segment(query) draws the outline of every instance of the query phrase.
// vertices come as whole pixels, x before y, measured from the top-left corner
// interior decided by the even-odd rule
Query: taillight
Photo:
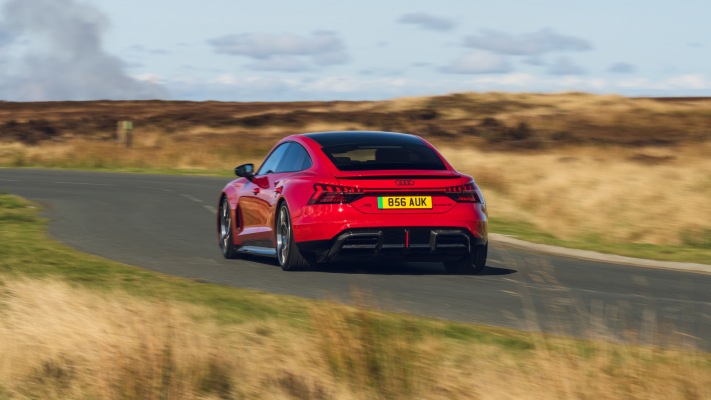
[[[349,203],[355,200],[363,194],[363,190],[359,188],[333,185],[319,184],[314,184],[314,192],[309,201],[308,204],[338,204]]]
[[[447,187],[445,190],[447,196],[451,198],[457,202],[468,203],[480,203],[481,201],[473,183],[451,187]]]

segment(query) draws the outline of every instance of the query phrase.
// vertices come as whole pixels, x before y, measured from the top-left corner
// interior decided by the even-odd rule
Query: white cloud
[[[651,82],[647,79],[638,77],[632,77],[625,79],[619,80],[614,83],[614,86],[619,88],[628,89],[648,88],[652,86]]]
[[[136,53],[146,54],[153,55],[167,55],[171,53],[167,50],[155,48],[148,48],[142,45],[134,45],[129,47],[129,51],[130,50]]]
[[[547,69],[547,73],[554,75],[580,75],[586,73],[585,69],[575,64],[569,59],[566,57],[561,57],[553,63],[549,65]]]
[[[685,90],[690,92],[695,91],[707,90],[711,89],[711,80],[704,75],[696,74],[687,74],[674,76],[658,81],[653,81],[649,79],[641,77],[633,77],[616,81],[614,87],[625,89],[631,89],[653,91],[660,93],[667,92],[672,95],[683,94]]]
[[[493,85],[501,87],[517,87],[522,88],[529,87],[537,82],[536,77],[527,73],[510,73],[507,74],[491,76],[479,77],[472,81],[472,83],[480,85]]]
[[[410,88],[412,86],[419,86],[418,82],[405,78],[391,77],[364,78],[345,76],[338,76],[334,77],[328,77],[320,78],[315,80],[305,81],[300,85],[302,90],[321,92],[352,93],[367,92],[374,93],[375,91],[386,92],[395,92]]]
[[[563,76],[565,77],[556,78],[547,81],[547,86],[557,87],[563,90],[580,91],[603,91],[610,86],[605,79],[599,78],[586,78],[570,76]]]
[[[537,32],[515,35],[500,31],[492,30],[484,30],[478,35],[470,35],[464,38],[464,46],[489,51],[501,54],[527,56],[535,56],[553,52],[560,52],[583,51],[592,49],[592,45],[586,40],[571,36],[561,35],[550,29],[543,29]]]
[[[711,81],[703,75],[695,74],[687,74],[669,78],[661,82],[657,87],[664,89],[689,89],[696,90],[711,89]]]
[[[159,75],[151,73],[142,73],[144,74],[139,74],[134,76],[134,78],[138,81],[145,82],[158,85],[163,84],[162,79]]]
[[[201,82],[174,82],[170,85],[172,91],[182,98],[194,100],[255,101],[345,100],[386,99],[401,96],[442,93],[436,86],[442,82],[421,81],[398,77],[375,77],[331,76],[315,78],[302,77],[294,75],[288,78],[276,76],[238,76],[231,74],[223,74]]]
[[[227,35],[207,40],[217,53],[248,57],[258,60],[268,60],[268,62],[251,64],[254,66],[263,65],[269,70],[292,71],[304,69],[296,67],[295,57],[309,58],[313,63],[320,66],[346,63],[349,59],[345,47],[337,33],[329,31],[318,31],[307,37],[294,34],[248,33]]]
[[[2,6],[0,17],[0,28],[4,45],[3,60],[5,64],[0,72],[0,94],[4,100],[25,101],[117,99],[151,99],[168,97],[165,89],[154,82],[134,78],[125,73],[126,64],[119,58],[109,54],[103,49],[102,36],[104,27],[108,25],[107,17],[92,6],[72,0],[11,0]]]
[[[497,54],[486,52],[472,52],[461,57],[453,61],[451,65],[442,68],[443,72],[451,73],[466,74],[503,73],[511,71],[511,67],[505,58]]]
[[[230,85],[237,84],[238,80],[234,75],[228,74],[221,74],[215,78],[208,81],[209,84]],[[178,81],[181,83],[199,83],[192,81]]]
[[[614,83],[604,78],[574,76],[548,77],[536,75],[528,73],[509,73],[509,74],[482,76],[468,80],[459,82],[458,91],[466,90],[487,91],[547,92],[576,91],[596,93],[614,93],[617,91]]]
[[[423,12],[415,12],[402,15],[398,21],[399,23],[412,24],[424,29],[436,31],[450,31],[455,28],[455,23],[450,19],[439,17]]]
[[[250,69],[257,70],[268,71],[291,72],[302,72],[308,70],[308,66],[298,59],[293,57],[277,55],[264,59],[259,59],[255,62],[247,65]]]

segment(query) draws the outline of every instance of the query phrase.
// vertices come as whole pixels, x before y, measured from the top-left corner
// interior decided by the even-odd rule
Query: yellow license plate
[[[432,200],[431,196],[385,196],[383,197],[378,197],[378,209],[432,209]]]

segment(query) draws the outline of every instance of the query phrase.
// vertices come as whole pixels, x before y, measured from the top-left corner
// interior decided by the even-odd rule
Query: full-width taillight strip
[[[354,201],[366,193],[362,188],[356,187],[322,184],[314,184],[314,192],[307,204],[346,204]],[[449,197],[457,202],[464,203],[477,203],[481,202],[480,198],[473,184],[466,184],[464,185],[455,186],[445,188],[445,194]]]

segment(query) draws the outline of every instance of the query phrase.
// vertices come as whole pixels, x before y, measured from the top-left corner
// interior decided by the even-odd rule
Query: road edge
[[[652,260],[602,253],[592,251],[575,249],[535,243],[525,241],[506,235],[493,233],[489,233],[489,240],[496,244],[503,244],[536,252],[568,257],[611,263],[654,268],[679,270],[681,271],[703,273],[711,274],[711,265],[692,263]]]

